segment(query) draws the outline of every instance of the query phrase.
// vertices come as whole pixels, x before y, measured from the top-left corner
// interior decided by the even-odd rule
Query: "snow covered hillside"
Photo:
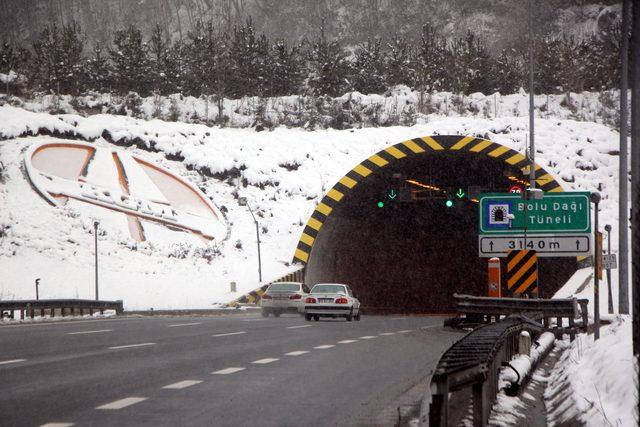
[[[220,129],[198,124],[177,123],[102,114],[85,117],[70,114],[52,115],[6,106],[0,108],[0,267],[4,273],[0,281],[0,299],[34,298],[34,278],[41,278],[40,295],[44,297],[93,297],[93,251],[92,218],[73,209],[52,207],[31,188],[22,166],[23,154],[31,144],[60,137],[88,140],[99,146],[112,147],[116,145],[165,167],[201,188],[225,214],[230,227],[230,237],[205,249],[187,245],[167,245],[160,242],[137,242],[107,225],[99,237],[101,298],[124,299],[125,309],[208,308],[215,302],[228,301],[258,286],[255,229],[247,207],[239,206],[237,198],[245,196],[260,221],[264,280],[269,280],[293,270],[290,263],[302,228],[316,204],[327,190],[358,162],[386,146],[414,137],[437,134],[472,135],[490,139],[520,151],[524,150],[528,119],[524,117],[475,118],[443,117],[409,127],[396,127],[309,131],[279,127],[266,133],[247,129]],[[617,236],[618,134],[602,124],[569,120],[540,119],[536,122],[538,162],[554,174],[568,190],[599,190],[603,195],[601,223],[611,223]],[[238,283],[238,294],[229,293],[229,284],[232,280]]]

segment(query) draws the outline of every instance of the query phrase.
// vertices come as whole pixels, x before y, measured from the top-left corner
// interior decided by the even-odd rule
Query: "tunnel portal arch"
[[[514,181],[525,186],[529,173],[529,165],[525,156],[510,148],[486,139],[471,136],[439,135],[410,139],[385,148],[356,165],[333,186],[318,204],[304,227],[295,252],[294,262],[305,265],[305,282],[310,285],[322,282],[345,282],[351,285],[365,307],[384,311],[441,312],[451,310],[451,293],[458,292],[483,295],[487,271],[477,256],[477,209],[470,206],[452,214],[438,210],[443,206],[428,200],[420,206],[411,203],[397,204],[383,214],[373,208],[372,200],[397,176],[404,182],[408,177],[428,173],[431,180],[438,181],[440,187],[452,186],[453,179],[468,186],[475,178],[481,186],[490,182],[496,191],[506,191],[505,186]],[[541,288],[546,293],[555,292],[576,269],[576,259],[548,258],[540,262],[542,283]],[[535,164],[536,186],[546,192],[562,192],[563,188],[545,168]],[[446,267],[446,262],[469,264],[468,277]],[[458,226],[461,231],[451,238],[442,232]]]

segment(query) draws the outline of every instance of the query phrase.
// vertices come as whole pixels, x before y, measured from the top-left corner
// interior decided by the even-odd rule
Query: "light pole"
[[[262,283],[261,260],[260,241],[259,228],[259,224],[255,216],[248,203],[246,198],[242,197],[238,201],[240,206],[246,206],[251,214],[252,217],[255,224],[256,230],[257,247],[258,255],[258,263],[259,283]]]
[[[98,236],[98,231],[99,221],[95,220],[93,224],[94,226],[94,230],[95,252],[95,297],[96,301],[99,300],[98,273],[98,239],[97,234]]]
[[[606,272],[607,276],[608,296],[608,313],[612,315],[614,311],[613,304],[611,278],[611,269],[607,267]],[[610,224],[606,224],[604,228],[607,233],[607,243],[608,245],[607,254],[611,256],[611,232],[612,228]]]
[[[600,335],[600,323],[599,300],[599,261],[598,263],[601,248],[598,242],[599,218],[598,210],[601,197],[597,191],[590,194],[590,200],[595,206],[595,223],[594,238],[595,242],[594,259],[593,266],[594,264],[594,324],[595,328],[594,335],[594,340],[598,340]]]

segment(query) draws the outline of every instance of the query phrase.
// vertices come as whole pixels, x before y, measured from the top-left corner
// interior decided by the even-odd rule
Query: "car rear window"
[[[285,283],[276,283],[271,285],[270,284],[269,290],[274,291],[299,291],[301,285],[297,284]]]
[[[345,293],[345,289],[344,286],[336,285],[317,285],[312,288],[312,293]]]

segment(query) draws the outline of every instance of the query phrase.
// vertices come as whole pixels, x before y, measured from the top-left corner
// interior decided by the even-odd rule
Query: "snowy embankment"
[[[35,112],[65,113],[82,115],[107,114],[123,115],[150,120],[156,118],[165,120],[199,124],[222,123],[227,127],[238,128],[258,127],[269,128],[280,126],[304,128],[308,130],[328,128],[355,128],[377,126],[411,126],[444,117],[458,117],[463,116],[479,118],[528,117],[529,95],[523,90],[515,94],[489,94],[475,93],[467,95],[444,92],[422,93],[401,85],[393,88],[383,95],[349,92],[340,97],[315,97],[296,95],[270,98],[250,97],[223,100],[221,112],[213,96],[192,97],[179,94],[141,97],[134,93],[124,96],[105,93],[94,93],[81,96],[38,94],[29,99],[21,99],[16,97],[0,98],[0,105],[7,104]],[[599,122],[614,127],[619,119],[619,91],[569,93],[554,95],[537,95],[534,100],[537,117]]]
[[[41,277],[41,292],[44,297],[92,297],[93,265],[92,219],[70,208],[53,208],[31,189],[21,167],[22,153],[32,144],[52,137],[42,136],[23,138],[27,135],[49,134],[93,141],[97,145],[111,147],[115,144],[168,168],[200,187],[225,214],[230,225],[230,236],[209,251],[200,251],[187,245],[165,245],[155,242],[134,242],[129,237],[107,227],[99,238],[101,293],[102,298],[124,299],[126,309],[171,308],[205,308],[216,302],[228,301],[258,286],[255,230],[249,212],[237,203],[237,196],[247,197],[260,222],[263,260],[263,279],[269,280],[291,271],[290,262],[302,229],[315,205],[329,188],[358,162],[385,147],[409,138],[435,134],[473,135],[490,139],[523,152],[526,139],[528,119],[516,117],[490,119],[468,118],[444,118],[416,126],[314,131],[279,128],[269,132],[221,128],[108,115],[81,116],[42,114],[6,106],[0,108],[0,161],[3,165],[3,182],[0,186],[0,267],[5,273],[0,283],[0,298],[33,298],[33,280]],[[617,133],[597,123],[542,119],[537,122],[538,162],[551,172],[570,190],[600,190],[603,194],[602,215],[615,225],[617,214]],[[228,293],[232,280],[238,284],[238,294]]]
[[[639,385],[635,383],[638,367],[632,355],[632,335],[631,320],[628,315],[615,320],[612,324],[602,328],[600,340],[594,342],[593,335],[579,335],[573,343],[563,343],[567,348],[556,364],[548,380],[549,385],[545,393],[545,403],[548,409],[548,420],[550,426],[572,425],[580,423],[590,427],[609,426],[631,427],[638,425],[637,405]]]

